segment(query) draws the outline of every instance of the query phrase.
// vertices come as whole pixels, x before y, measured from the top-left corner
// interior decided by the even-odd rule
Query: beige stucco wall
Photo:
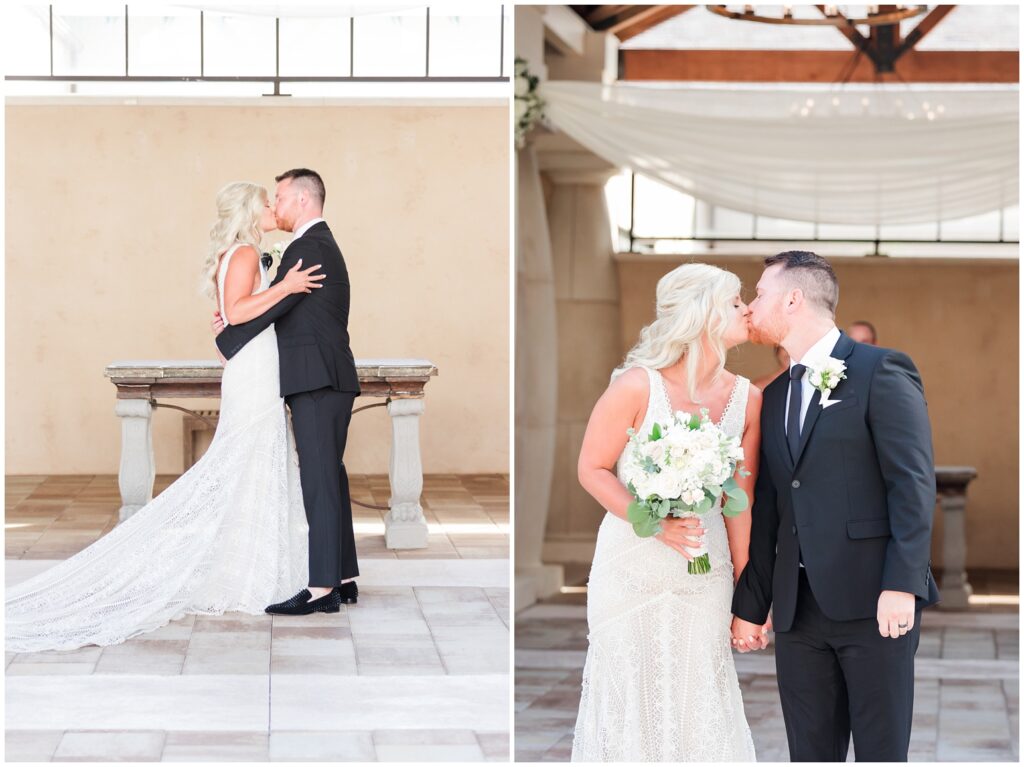
[[[979,476],[968,489],[968,567],[1017,569],[1018,555],[1018,419],[1019,411],[1018,264],[1014,262],[926,260],[832,259],[841,285],[837,321],[841,328],[856,320],[867,319],[877,326],[881,344],[907,352],[921,371],[930,408],[936,461],[940,464],[975,466]],[[681,261],[623,256],[619,262],[622,324],[618,347],[623,355],[638,335],[641,326],[653,320],[653,298],[657,279]],[[775,369],[771,348],[746,345],[731,353],[729,369],[754,379]],[[732,270],[741,277],[748,301],[762,269],[761,259],[750,257],[699,259]],[[940,564],[939,535],[933,537],[933,561]],[[601,510],[594,510],[594,530]]]
[[[217,188],[231,180],[252,180],[273,187],[273,175],[297,165],[316,168],[327,186],[326,217],[347,260],[353,287],[350,332],[356,357],[426,357],[439,366],[440,376],[429,382],[420,438],[425,472],[508,472],[509,438],[509,197],[508,114],[506,105],[342,105],[263,107],[251,104],[191,105],[6,105],[6,473],[117,473],[121,431],[114,413],[114,388],[103,376],[104,365],[116,359],[214,358],[209,319],[214,305],[196,291]],[[386,472],[390,426],[382,408],[355,416],[346,457],[350,472]],[[153,419],[157,472],[181,471],[181,413],[160,409]],[[183,400],[177,403],[193,407],[203,401]]]

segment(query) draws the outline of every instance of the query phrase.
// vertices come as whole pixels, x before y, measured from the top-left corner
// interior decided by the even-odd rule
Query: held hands
[[[692,517],[682,518],[667,517],[660,522],[661,532],[654,536],[657,540],[682,554],[687,560],[691,561],[695,558],[687,551],[687,547],[697,549],[701,546],[701,539],[705,533],[701,520]]]
[[[913,594],[904,592],[887,590],[881,592],[878,602],[877,613],[877,619],[880,635],[884,637],[897,639],[905,635],[914,627],[915,609],[915,598]]]
[[[767,648],[770,640],[769,633],[773,627],[770,615],[767,621],[762,627],[744,620],[737,616],[733,617],[731,632],[732,636],[731,646],[743,653],[753,650],[761,650]]]
[[[295,265],[287,272],[286,276],[282,279],[281,283],[288,294],[303,293],[311,293],[313,288],[319,288],[323,286],[319,282],[326,278],[326,274],[321,274],[314,276],[311,273],[322,266],[317,264],[305,270],[300,270],[303,261],[300,258]]]

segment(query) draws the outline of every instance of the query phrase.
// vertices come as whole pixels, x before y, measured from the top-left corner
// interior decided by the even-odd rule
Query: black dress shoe
[[[265,609],[266,613],[276,615],[308,615],[315,612],[336,613],[340,611],[341,598],[337,588],[326,595],[317,599],[311,599],[311,593],[308,589],[304,589],[286,601],[269,606]]]
[[[341,602],[347,604],[356,604],[358,600],[358,588],[355,581],[349,581],[338,586],[335,590],[339,595]]]

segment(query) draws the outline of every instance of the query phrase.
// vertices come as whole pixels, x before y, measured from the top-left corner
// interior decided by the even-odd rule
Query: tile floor
[[[431,529],[428,549],[393,553],[383,546],[381,513],[357,507],[355,524],[361,560],[360,602],[337,614],[292,618],[241,615],[191,616],[121,645],[56,653],[6,654],[6,758],[10,761],[400,761],[507,761],[509,757],[508,712],[509,691],[508,477],[436,475],[425,478],[423,506]],[[114,526],[119,503],[116,476],[32,477],[6,477],[7,582],[19,581],[79,551]],[[387,476],[353,476],[352,496],[383,506],[388,499]],[[158,477],[157,493],[175,478]]]
[[[1019,616],[1017,607],[980,607],[964,614],[927,610],[922,621],[922,636],[916,664],[915,706],[910,761],[1019,761],[1019,662]],[[561,594],[515,614],[515,760],[520,761],[569,761],[587,643],[585,593]],[[759,654],[735,654],[746,712],[759,761],[788,761],[788,750],[774,670],[772,648]]]

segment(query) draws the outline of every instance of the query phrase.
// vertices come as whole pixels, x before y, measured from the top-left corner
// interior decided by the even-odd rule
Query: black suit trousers
[[[914,658],[920,639],[920,607],[916,611],[913,629],[899,639],[881,637],[876,618],[836,622],[823,614],[812,592],[805,571],[801,568],[796,612],[792,629],[775,634],[778,684],[792,761],[845,761],[852,731],[857,761],[907,761],[913,712],[914,684]]]
[[[354,400],[357,394],[322,388],[317,390],[288,395],[285,399],[291,411],[296,445],[300,466],[300,477],[304,503],[309,529],[309,585],[316,587],[334,587],[343,580],[358,576],[358,570],[348,478],[343,459]]]

